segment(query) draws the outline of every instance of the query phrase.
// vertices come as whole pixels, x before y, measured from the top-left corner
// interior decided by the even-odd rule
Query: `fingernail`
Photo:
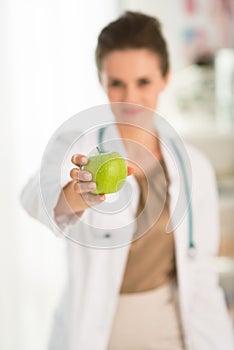
[[[92,175],[89,173],[84,173],[84,179],[87,180],[92,180]]]
[[[94,183],[90,183],[89,185],[88,183],[88,188],[91,189],[95,189],[96,188],[96,184]]]
[[[86,164],[87,160],[87,158],[86,157],[82,157],[81,159],[81,163],[84,164]]]
[[[73,155],[71,159],[72,162],[76,163],[76,161],[77,155]]]

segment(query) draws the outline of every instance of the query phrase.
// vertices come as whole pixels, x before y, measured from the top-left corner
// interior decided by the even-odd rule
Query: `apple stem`
[[[99,154],[101,154],[101,151],[99,147],[97,145],[96,148],[97,149]]]

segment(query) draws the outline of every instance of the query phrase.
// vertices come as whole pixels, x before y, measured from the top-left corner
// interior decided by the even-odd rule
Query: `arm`
[[[23,190],[20,197],[21,203],[24,208],[28,213],[30,215],[49,227],[57,235],[61,235],[60,229],[62,230],[70,225],[74,225],[89,207],[100,203],[105,199],[105,195],[95,195],[89,192],[93,190],[88,188],[90,181],[84,178],[85,172],[87,175],[87,172],[73,168],[71,171],[71,179],[61,190],[61,188],[52,175],[55,171],[46,172],[46,175],[41,175],[39,170],[35,175],[31,177],[29,181]],[[76,161],[77,155],[73,156],[74,160],[74,164],[80,164],[80,159],[83,155],[78,154],[78,161]],[[44,183],[42,187],[41,186],[40,175],[44,178]],[[79,179],[83,182],[78,184]],[[50,163],[50,171],[52,167]],[[66,170],[69,174],[69,169]],[[86,157],[86,164],[88,160]]]
[[[32,176],[24,187],[20,195],[20,202],[29,215],[36,219],[48,227],[57,235],[63,237],[61,229],[62,229],[66,226],[75,224],[79,220],[79,216],[75,215],[69,207],[67,212],[54,213],[56,212],[54,210],[61,196],[62,189],[71,181],[69,174],[69,170],[72,166],[70,159],[73,149],[68,150],[70,147],[78,137],[80,132],[74,129],[71,131],[67,131],[61,132],[53,136],[47,147],[42,160],[40,169]],[[64,160],[65,154],[67,156],[65,162]],[[81,144],[75,146],[79,148]]]
[[[105,199],[105,195],[98,195],[90,193],[95,187],[89,188],[90,181],[95,185],[90,178],[86,180],[85,175],[87,171],[81,170],[80,166],[88,162],[88,158],[81,154],[76,154],[77,150],[86,152],[82,142],[73,142],[77,140],[80,133],[73,131],[64,133],[52,138],[52,142],[49,143],[43,158],[40,170],[32,177],[24,188],[21,194],[21,202],[26,211],[32,216],[50,228],[58,235],[63,234],[62,230],[77,223],[86,210],[90,207],[101,203]],[[133,169],[128,166],[128,175],[133,174]],[[85,158],[83,162],[81,158]]]

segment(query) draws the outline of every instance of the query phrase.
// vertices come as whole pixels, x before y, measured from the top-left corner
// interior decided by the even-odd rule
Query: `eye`
[[[114,87],[118,87],[122,85],[122,82],[119,80],[112,80],[109,85],[109,86]]]
[[[150,83],[149,79],[145,78],[141,78],[141,80],[140,78],[138,82],[140,86],[142,86],[150,84]]]

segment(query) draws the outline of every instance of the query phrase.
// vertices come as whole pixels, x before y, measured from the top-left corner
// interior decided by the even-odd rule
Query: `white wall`
[[[184,68],[192,62],[188,52],[185,48],[185,43],[184,32],[186,29],[203,30],[206,38],[208,40],[207,44],[211,51],[231,43],[223,42],[222,37],[223,27],[222,29],[221,17],[226,15],[223,11],[221,14],[221,2],[215,0],[211,1],[196,0],[194,9],[192,13],[188,13],[186,9],[186,0],[180,0],[175,1],[171,0],[121,0],[121,9],[126,10],[141,11],[150,15],[157,17],[161,22],[164,35],[168,44],[171,61],[171,67],[173,73],[177,72]],[[232,18],[231,14],[227,20],[227,26]],[[234,31],[230,31],[230,37],[233,37]],[[231,45],[233,48],[233,39]]]
[[[94,62],[94,50],[98,34],[101,28],[118,15],[118,7],[116,1],[98,0],[92,2],[71,0],[3,0],[0,4],[0,25],[1,45],[0,49],[1,65],[0,95],[3,100],[1,104],[1,126],[0,130],[1,148],[1,183],[0,210],[1,214],[0,279],[0,350],[41,350],[46,349],[53,311],[63,288],[66,275],[66,264],[63,241],[57,238],[47,229],[26,214],[19,204],[19,194],[28,178],[39,166],[43,151],[51,135],[62,122],[81,110],[107,101],[98,84]]]
[[[10,98],[11,85],[9,79],[10,71],[8,49],[8,21],[7,14],[8,12],[7,3],[0,3],[0,41],[1,45],[0,64],[0,116],[1,120],[0,137],[1,152],[0,153],[0,171],[1,175],[0,192],[0,209],[1,227],[0,232],[1,236],[0,253],[0,348],[6,350],[7,346],[11,349],[17,349],[17,342],[19,338],[19,305],[18,300],[19,285],[18,281],[19,273],[18,265],[19,259],[16,232],[16,222],[15,218],[16,202],[14,195],[17,186],[15,180],[17,176],[15,144],[12,142],[15,135],[12,126],[13,120],[12,115],[13,105]],[[12,169],[16,167],[14,175]]]

